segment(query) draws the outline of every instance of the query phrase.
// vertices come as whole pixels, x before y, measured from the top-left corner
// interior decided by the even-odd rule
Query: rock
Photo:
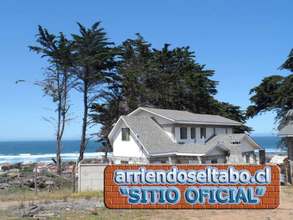
[[[45,180],[45,184],[48,186],[51,186],[55,184],[55,182],[51,180],[47,180],[46,182]]]
[[[23,181],[23,185],[27,186],[31,188],[35,187],[34,186],[34,180],[32,179],[26,179]]]
[[[34,214],[33,218],[40,219],[46,219],[54,217],[58,217],[58,215],[54,213],[39,213],[35,215]]]
[[[12,165],[7,163],[6,164],[2,164],[1,166],[1,170],[4,171],[8,171],[8,170],[12,169]]]
[[[0,171],[0,177],[8,175],[7,174],[7,172],[5,171]]]
[[[7,176],[11,178],[15,178],[16,177],[20,174],[16,172],[10,172],[6,174],[8,175]]]
[[[10,174],[10,172],[13,173],[19,173],[19,169],[17,168],[13,168],[8,171]]]
[[[32,217],[38,213],[38,212],[42,210],[42,207],[41,207],[37,205],[32,205],[32,206],[28,208],[28,209],[24,211],[23,217]]]
[[[10,184],[6,183],[0,183],[0,189],[6,189],[10,187]]]

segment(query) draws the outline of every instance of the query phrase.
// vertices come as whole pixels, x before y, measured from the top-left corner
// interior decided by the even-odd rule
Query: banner
[[[201,208],[278,208],[279,204],[280,183],[279,182],[279,168],[274,165],[110,165],[105,168],[104,189],[104,200],[106,207],[111,208],[174,208],[178,209],[182,208],[186,209]]]

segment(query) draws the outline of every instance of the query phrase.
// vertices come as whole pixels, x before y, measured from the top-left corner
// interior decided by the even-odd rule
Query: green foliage
[[[69,109],[69,91],[73,86],[74,82],[70,73],[71,68],[73,63],[72,48],[72,43],[61,33],[57,36],[48,32],[48,30],[40,26],[38,28],[37,40],[38,46],[31,46],[29,47],[31,51],[35,52],[48,59],[49,65],[46,69],[43,80],[36,83],[36,84],[42,87],[44,94],[51,97],[56,106],[56,119],[50,119],[46,118],[46,120],[52,123],[56,126],[56,152],[57,172],[61,175],[61,149],[63,134],[65,129],[65,125],[68,120],[67,114]]]
[[[47,29],[40,26],[38,28],[37,40],[38,46],[29,46],[30,50],[39,54],[43,57],[48,59],[49,65],[46,69],[43,80],[36,83],[37,85],[41,86],[45,94],[52,97],[53,102],[63,102],[64,105],[62,111],[66,111],[68,106],[66,104],[62,99],[67,98],[67,94],[70,88],[69,84],[70,78],[69,70],[72,65],[72,46],[70,41],[61,33],[57,36],[53,34],[49,33]]]
[[[165,44],[162,49],[155,49],[151,47],[151,44],[144,40],[139,33],[135,39],[129,39],[123,42],[119,47],[119,60],[114,77],[108,81],[109,86],[104,93],[104,102],[96,103],[92,109],[92,116],[94,121],[102,125],[100,136],[101,140],[104,140],[105,148],[107,145],[107,136],[120,115],[127,114],[140,106],[150,106],[160,108],[183,110],[197,113],[218,114],[245,123],[245,117],[239,106],[234,105],[216,100],[214,96],[217,92],[216,86],[219,83],[211,79],[214,74],[214,70],[206,69],[204,65],[197,63],[193,51],[188,47],[181,47],[171,48],[169,44]],[[246,126],[241,130],[249,130]]]
[[[250,94],[254,94],[251,96],[250,101],[254,104],[250,106],[249,106],[247,110],[247,114],[249,117],[253,117],[258,114],[262,112],[268,111],[281,108],[282,104],[281,95],[281,88],[285,79],[284,77],[278,75],[275,75],[264,78],[261,83],[261,84],[256,87],[252,89],[251,88]]]
[[[293,49],[291,49],[291,50],[286,61],[282,64],[281,69],[286,69],[292,72],[293,72]]]
[[[87,129],[90,122],[91,122],[88,117],[89,113],[89,109],[92,105],[93,101],[101,97],[101,89],[108,77],[112,75],[112,72],[115,65],[115,50],[111,47],[114,43],[109,42],[105,32],[101,26],[100,22],[95,22],[89,29],[78,23],[79,29],[79,34],[72,34],[73,50],[74,61],[73,64],[73,74],[76,80],[76,89],[81,92],[83,97],[83,116],[81,136],[79,162],[83,159],[84,154],[88,140]]]
[[[188,47],[177,47],[173,48],[168,44],[164,44],[162,48],[156,49],[139,34],[137,34],[135,39],[126,39],[120,46],[116,47],[109,40],[99,21],[88,28],[78,23],[80,33],[71,35],[73,39],[67,40],[62,33],[57,36],[51,34],[45,29],[40,26],[37,41],[40,46],[33,46],[29,48],[47,58],[53,67],[47,69],[51,72],[46,79],[43,88],[46,94],[52,96],[54,101],[60,100],[60,84],[56,85],[61,73],[68,73],[72,80],[72,85],[83,94],[83,118],[79,160],[83,159],[83,154],[85,150],[88,137],[87,132],[88,125],[92,122],[101,124],[102,127],[98,136],[107,150],[109,145],[107,138],[113,124],[117,121],[119,116],[130,112],[140,106],[148,106],[189,111],[197,113],[218,114],[245,123],[246,118],[240,108],[229,103],[218,101],[214,97],[217,93],[216,87],[218,82],[212,79],[215,72],[198,63],[193,51]],[[241,130],[249,130],[246,126]]]
[[[282,126],[285,120],[285,116],[288,111],[293,108],[293,74],[290,74],[287,76],[274,75],[264,78],[261,83],[250,91],[251,96],[250,100],[252,103],[247,110],[247,117],[253,117],[263,112],[271,111],[275,111],[277,114],[276,119],[280,124]],[[291,50],[287,60],[282,64],[281,69],[285,69],[293,72],[293,50]]]
[[[102,83],[106,74],[113,69],[114,61],[114,55],[112,52],[112,48],[110,47],[114,43],[109,42],[104,29],[99,26],[101,26],[100,22],[95,22],[91,28],[87,28],[79,23],[78,22],[79,30],[79,34],[72,34],[73,55],[74,59],[73,65],[74,69],[73,73],[80,83],[80,90],[84,90],[85,85],[89,89],[95,89],[96,85]]]

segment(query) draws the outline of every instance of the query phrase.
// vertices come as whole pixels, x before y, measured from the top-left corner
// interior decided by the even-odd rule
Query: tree
[[[69,99],[69,92],[73,85],[71,80],[70,69],[72,65],[72,46],[69,40],[68,41],[62,32],[57,36],[48,32],[48,30],[40,26],[39,26],[38,30],[37,39],[38,46],[30,46],[29,49],[39,54],[43,57],[47,57],[48,59],[49,65],[46,69],[45,75],[42,81],[37,82],[37,85],[41,86],[45,94],[51,97],[53,102],[56,103],[57,120],[56,121],[56,155],[57,173],[60,175],[62,171],[61,162],[62,140],[65,128],[66,122],[68,121]]]
[[[197,64],[193,51],[188,47],[176,47],[171,49],[169,44],[165,44],[161,49],[155,49],[138,33],[135,39],[129,39],[123,42],[119,47],[119,60],[116,73],[108,83],[109,88],[104,95],[105,98],[102,103],[97,103],[93,109],[92,115],[94,122],[102,124],[101,130],[99,134],[104,143],[107,143],[107,137],[113,125],[118,119],[120,115],[127,114],[140,106],[148,106],[160,108],[165,108],[181,110],[186,110],[197,113],[219,114],[241,122],[245,123],[245,117],[239,106],[235,106],[231,104],[218,101],[213,97],[217,92],[216,87],[218,83],[210,78],[214,75],[214,70],[206,69],[205,65]],[[248,130],[247,126],[242,129]]]
[[[78,23],[79,29],[79,34],[73,34],[73,50],[74,60],[73,64],[74,70],[74,76],[77,82],[76,87],[77,90],[83,94],[83,112],[82,127],[80,147],[79,162],[83,159],[88,140],[87,131],[88,125],[90,124],[89,115],[89,110],[94,100],[96,100],[101,92],[106,78],[111,72],[115,64],[114,59],[115,55],[113,52],[112,43],[108,41],[106,34],[101,26],[100,22],[96,22],[89,29]]]
[[[247,117],[253,117],[263,112],[271,111],[275,111],[277,113],[276,117],[276,121],[278,121],[280,126],[284,126],[285,116],[288,111],[293,108],[293,74],[290,74],[287,76],[273,75],[264,78],[260,84],[252,89],[251,88],[250,94],[252,95],[250,99],[252,103],[247,110]],[[281,65],[280,69],[284,69],[289,71],[292,73],[293,71],[293,50],[291,50],[287,60]]]

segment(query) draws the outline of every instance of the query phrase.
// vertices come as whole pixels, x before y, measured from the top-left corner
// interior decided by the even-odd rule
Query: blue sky
[[[30,83],[18,84],[13,83],[20,78],[31,82],[41,79],[46,62],[28,50],[28,45],[34,44],[38,24],[42,25],[55,33],[62,31],[67,34],[77,31],[76,21],[89,26],[96,21],[101,20],[111,40],[118,43],[128,38],[133,38],[135,33],[139,32],[155,47],[161,47],[165,42],[170,43],[174,46],[183,46],[188,45],[195,51],[198,62],[216,70],[214,79],[219,81],[217,98],[241,106],[244,110],[249,104],[249,90],[260,83],[262,78],[271,74],[288,75],[287,71],[279,71],[278,68],[285,59],[292,47],[293,31],[292,27],[293,15],[292,10],[293,2],[289,0],[274,1],[270,0],[249,1],[217,0],[212,1],[186,0],[160,1],[150,0],[138,1],[132,0],[115,1],[111,0],[103,1],[73,1],[59,1],[55,0],[45,1],[30,0],[26,1],[6,0],[0,2],[0,64],[1,68],[0,93],[0,140],[14,140],[53,139],[54,135],[53,127],[42,119],[43,116],[52,115],[53,106],[48,98],[43,97],[41,90]],[[72,120],[65,134],[65,139],[78,139],[80,135],[81,111],[81,100],[79,94],[75,93],[72,96]],[[248,121],[248,125],[253,127],[256,134],[270,134],[275,132],[274,113],[267,113]],[[94,127],[89,132],[96,132],[99,127]]]

